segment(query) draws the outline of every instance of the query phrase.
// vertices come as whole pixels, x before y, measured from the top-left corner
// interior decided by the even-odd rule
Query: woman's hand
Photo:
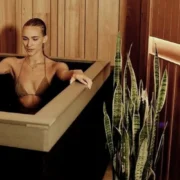
[[[84,74],[82,70],[73,70],[73,73],[70,80],[70,84],[71,84],[75,81],[77,80],[88,87],[90,90],[92,85],[92,80]]]

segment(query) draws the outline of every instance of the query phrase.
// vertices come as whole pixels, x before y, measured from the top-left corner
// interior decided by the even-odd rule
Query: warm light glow
[[[180,44],[175,43],[161,39],[154,37],[150,36],[149,39],[149,54],[154,55],[155,51],[155,44],[156,44],[158,51],[158,53],[159,57],[167,61],[169,61],[176,64],[180,65]]]

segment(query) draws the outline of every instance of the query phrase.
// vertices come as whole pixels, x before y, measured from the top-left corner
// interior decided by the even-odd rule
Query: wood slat
[[[50,41],[51,46],[50,51],[50,55],[53,56],[57,56],[57,50],[58,34],[57,30],[58,32],[58,1],[56,0],[51,0],[50,3],[50,29],[51,27],[50,33],[51,33],[50,37],[51,37],[49,41]]]
[[[180,1],[179,0],[175,0],[178,1],[178,13],[176,17],[177,17],[177,22],[176,20],[177,23],[177,27],[179,33],[180,28]],[[178,37],[177,42],[180,43],[180,32],[179,34],[178,32]]]
[[[98,51],[97,47],[98,23],[98,0],[93,0],[89,1],[86,1],[86,16],[85,33],[85,58],[90,59],[97,59],[97,51]]]
[[[149,35],[166,40],[177,43],[180,43],[180,36],[178,32],[179,32],[180,28],[180,0],[173,0],[175,1],[167,0],[152,0],[152,5],[151,14],[152,18],[151,23],[152,24],[151,29],[152,33]]]
[[[175,180],[179,180],[180,175],[180,171],[178,171],[180,164],[180,157],[178,156],[180,149],[180,113],[180,96],[179,92],[180,88],[180,66],[177,66],[176,74],[176,78],[173,80],[176,82],[175,87],[175,97],[173,103],[174,109],[174,113],[172,118],[174,122],[173,124],[172,131],[172,146],[170,154],[170,162],[169,169],[170,167],[169,174],[169,180],[171,179]]]
[[[168,41],[153,37],[150,36],[149,39],[149,54],[150,54],[154,55],[155,51],[155,44],[156,44],[158,51],[158,56],[167,61],[172,62],[176,64],[179,64],[180,66],[180,56],[179,52],[180,44],[175,43]]]
[[[180,158],[178,160],[177,155],[179,153],[180,147],[180,143],[176,143],[180,141],[179,127],[180,117],[180,113],[179,109],[180,105],[180,97],[178,91],[179,93],[180,85],[180,66],[171,62],[166,61],[160,58],[161,76],[163,73],[165,68],[167,68],[168,72],[168,88],[165,105],[164,106],[160,114],[160,122],[158,130],[157,138],[159,141],[165,122],[168,122],[168,125],[165,136],[165,142],[163,150],[157,166],[156,175],[158,180],[178,180],[180,174],[177,170],[179,166]],[[153,92],[154,83],[153,76],[153,56],[150,56],[149,61],[149,70],[148,83],[149,81],[148,92],[150,98],[151,96],[151,92]],[[157,141],[156,146],[157,148],[158,142],[158,141]]]
[[[58,53],[57,51],[59,57],[64,57],[65,55],[65,0],[58,0],[58,34],[57,38],[58,42],[57,47],[58,51],[57,49]]]
[[[25,0],[21,0],[22,4],[22,6],[21,4],[22,10],[18,13],[22,13],[21,17],[21,21],[22,27],[26,22],[27,21],[33,17],[33,12],[32,8],[33,10],[32,4],[32,0],[27,0],[29,1]],[[25,54],[26,53],[24,48],[22,45],[22,54]]]
[[[164,35],[163,39],[170,41],[171,41],[170,37],[171,31],[172,30],[170,25],[172,20],[172,3],[173,5],[172,1],[167,0],[167,2],[165,10],[165,22]]]
[[[152,16],[152,20],[151,24],[152,24],[151,28],[152,28],[151,32],[152,32],[151,36],[157,37],[157,33],[158,29],[157,31],[158,23],[158,7],[157,9],[159,2],[159,0],[152,0],[152,10],[151,8],[152,12],[151,10]]]
[[[98,59],[103,60],[111,60],[112,64],[114,64],[114,58],[115,52],[116,40],[118,29],[119,3],[119,1],[117,0],[110,0],[112,1],[106,0],[99,0],[99,9],[98,28]]]
[[[173,120],[174,112],[174,103],[176,96],[176,81],[177,69],[177,65],[175,65],[171,63],[169,63],[168,73],[169,77],[169,84],[168,88],[167,101],[168,107],[167,109],[166,120],[168,123],[167,131],[166,136],[166,143],[165,143],[163,160],[162,164],[164,164],[164,166],[161,175],[161,179],[165,179],[168,180],[169,178],[170,163],[171,159],[172,141],[173,138],[172,135],[174,123],[174,118]],[[166,172],[166,176],[162,173],[165,172]]]
[[[154,7],[157,12],[157,17],[154,17],[153,21],[154,20],[156,19],[156,24],[153,23],[153,26],[155,26],[156,30],[157,28],[156,33],[156,37],[161,38],[163,39],[164,37],[165,27],[166,29],[165,24],[166,16],[165,16],[166,14],[167,0],[158,0],[157,5],[157,7]],[[160,6],[163,8],[158,8]]]
[[[172,5],[172,9],[171,22],[170,26],[171,28],[170,37],[170,41],[177,43],[178,43],[178,37],[179,31],[178,24],[180,15],[179,12],[179,5],[180,1],[178,0],[174,0],[173,3],[171,1]]]
[[[85,0],[66,0],[65,13],[65,56],[68,57],[79,57],[84,58],[84,42],[85,36],[84,38],[85,26]]]
[[[0,48],[1,52],[14,53],[16,53],[16,9],[13,7],[17,6],[14,4],[16,3],[15,0],[4,0],[0,2],[1,3],[0,6],[1,7],[0,11],[1,16],[0,18],[1,24],[0,22],[1,28],[0,26],[1,30],[0,35],[1,40],[1,44]],[[10,12],[12,13],[9,13]]]
[[[5,44],[6,40],[5,31],[4,31],[6,23],[5,20],[6,15],[5,14],[5,0],[1,1],[0,2],[0,8],[1,6],[0,13],[0,52],[7,52],[6,46],[6,42]]]
[[[44,48],[45,54],[50,55],[50,51],[51,47],[50,44],[51,34],[50,17],[50,0],[33,0],[33,17],[37,17],[42,19],[46,24],[47,32],[47,36],[48,34],[49,39],[46,43]]]
[[[22,54],[22,15],[21,10],[22,12],[22,0],[18,0],[20,1],[16,1],[16,35],[17,33],[16,40],[16,53]]]

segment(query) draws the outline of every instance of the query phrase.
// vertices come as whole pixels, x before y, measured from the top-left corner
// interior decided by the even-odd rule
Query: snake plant
[[[168,76],[166,68],[161,76],[160,66],[157,48],[155,46],[154,65],[153,71],[154,77],[154,89],[150,98],[149,99],[147,91],[144,87],[143,81],[141,79],[138,85],[135,73],[130,58],[131,46],[127,55],[127,59],[123,71],[122,70],[122,58],[120,50],[121,42],[120,33],[118,33],[116,45],[116,51],[114,71],[113,82],[113,90],[112,113],[112,117],[109,116],[106,109],[106,104],[103,105],[104,119],[104,125],[106,136],[107,144],[109,151],[112,166],[113,180],[148,180],[150,177],[154,179],[156,178],[155,169],[164,141],[164,136],[167,123],[166,124],[160,139],[158,148],[155,155],[155,143],[160,114],[165,102],[168,83]],[[128,78],[130,81],[130,87],[128,83]]]

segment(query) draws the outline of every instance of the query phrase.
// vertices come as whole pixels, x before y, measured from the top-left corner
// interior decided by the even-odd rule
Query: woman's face
[[[45,43],[47,40],[47,36],[43,36],[41,28],[37,26],[25,26],[23,29],[22,34],[22,38],[24,47],[26,51],[29,56],[32,56],[37,53],[42,52],[42,47],[44,42]]]

